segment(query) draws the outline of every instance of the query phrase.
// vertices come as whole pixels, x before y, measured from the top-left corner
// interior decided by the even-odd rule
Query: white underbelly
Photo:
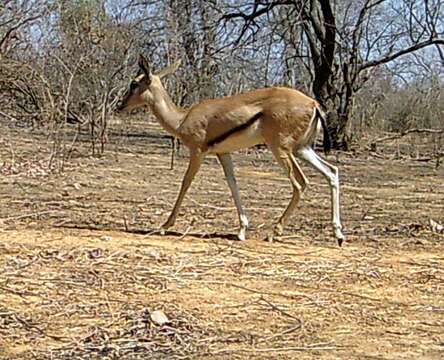
[[[253,125],[244,130],[238,132],[231,135],[226,139],[221,142],[214,145],[208,149],[208,152],[213,154],[218,153],[229,153],[238,150],[248,148],[254,146],[258,144],[263,144],[264,140],[261,133],[261,130],[258,124],[253,124]]]

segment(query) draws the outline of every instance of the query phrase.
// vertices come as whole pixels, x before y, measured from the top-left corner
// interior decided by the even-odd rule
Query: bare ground
[[[187,161],[184,155],[180,156],[173,171],[169,170],[169,139],[158,137],[158,128],[145,125],[136,132],[109,135],[114,140],[104,158],[90,158],[79,155],[67,162],[63,174],[46,174],[47,146],[43,137],[1,126],[0,147],[0,359],[17,359],[175,358],[188,359],[334,359],[442,359],[444,354],[444,234],[434,233],[428,227],[429,218],[444,223],[444,167],[434,168],[434,163],[357,153],[328,157],[341,168],[342,210],[347,242],[339,249],[332,237],[329,222],[329,191],[326,183],[319,175],[304,167],[311,182],[283,238],[273,244],[263,241],[273,222],[282,212],[290,197],[288,181],[266,151],[235,153],[238,181],[251,225],[247,242],[235,241],[237,218],[222,171],[214,158],[209,157],[188,194],[173,232],[161,237],[155,231],[167,217],[174,201]],[[153,317],[159,309],[170,319],[160,326]]]

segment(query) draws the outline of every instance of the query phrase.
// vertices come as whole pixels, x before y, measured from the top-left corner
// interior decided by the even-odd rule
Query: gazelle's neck
[[[178,130],[179,125],[186,116],[187,110],[176,106],[165,89],[159,81],[159,85],[152,91],[153,95],[153,100],[151,104],[151,109],[161,125],[167,132],[176,137],[179,137]]]

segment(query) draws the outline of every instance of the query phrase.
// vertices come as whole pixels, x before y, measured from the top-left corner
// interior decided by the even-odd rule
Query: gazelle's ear
[[[141,54],[139,56],[138,64],[140,69],[145,75],[148,80],[152,79],[151,78],[151,74],[149,64],[145,57]]]
[[[168,75],[173,73],[177,70],[181,63],[181,60],[178,60],[173,64],[161,70],[155,75],[161,78]]]

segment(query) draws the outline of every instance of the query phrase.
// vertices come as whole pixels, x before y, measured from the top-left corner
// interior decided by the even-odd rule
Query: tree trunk
[[[305,19],[304,31],[307,37],[310,49],[311,58],[313,63],[313,70],[314,79],[312,87],[313,94],[323,107],[328,110],[328,116],[327,120],[333,148],[338,149],[348,149],[349,138],[347,131],[349,119],[352,90],[350,86],[345,87],[344,91],[339,92],[332,85],[334,81],[336,68],[335,64],[336,38],[336,23],[335,14],[333,13],[330,0],[311,0],[309,5],[304,5],[304,21]],[[342,73],[346,74],[348,69],[344,68]],[[349,81],[344,81],[345,84],[349,84]]]
[[[351,139],[350,135],[347,130],[350,118],[349,114],[340,113],[333,111],[328,113],[328,119],[327,117],[328,127],[329,131],[332,142],[332,148],[339,150],[349,150],[349,144]]]

